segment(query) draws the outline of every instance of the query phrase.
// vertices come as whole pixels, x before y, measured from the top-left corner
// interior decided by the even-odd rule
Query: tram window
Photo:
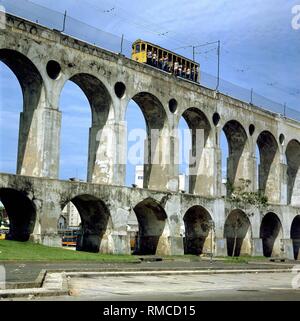
[[[136,47],[136,53],[139,53],[140,51],[140,44],[137,44]]]
[[[144,44],[142,44],[141,51],[144,52],[145,52],[146,48],[146,45]]]

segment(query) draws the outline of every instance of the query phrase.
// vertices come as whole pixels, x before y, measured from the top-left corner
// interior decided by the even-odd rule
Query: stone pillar
[[[170,255],[184,255],[184,250],[183,237],[181,236],[171,236],[169,237],[170,247]]]
[[[214,174],[216,182],[216,193],[215,197],[219,197],[223,196],[222,193],[222,153],[220,148],[216,146],[215,151],[215,170]]]
[[[282,169],[279,163],[277,163],[277,159],[276,157],[270,167],[269,164],[264,165],[269,169],[268,177],[266,177],[267,173],[266,174],[266,169],[260,163],[259,168],[260,188],[262,188],[262,185],[264,181],[265,183],[265,195],[268,197],[269,203],[278,204],[280,203],[281,186],[280,184]]]
[[[287,179],[288,181],[287,174],[287,170],[288,166],[286,164],[282,163],[279,164],[280,170],[280,204],[283,205],[288,205],[288,184]]]
[[[59,164],[60,138],[61,118],[61,113],[54,109],[42,108],[38,108],[32,111],[25,111],[20,114],[20,125],[19,136],[18,155],[17,174],[26,176],[30,176],[54,178],[58,178]]]
[[[251,156],[249,153],[246,152],[241,155],[236,155],[234,154],[230,156],[229,157],[227,161],[228,171],[228,177],[230,181],[235,185],[233,186],[237,186],[241,185],[240,179],[249,180],[251,181],[249,188],[252,192],[256,190],[256,158]]]
[[[219,150],[215,148],[205,147],[203,149],[200,157],[197,161],[196,166],[190,167],[190,193],[200,195],[206,197],[216,197],[218,194],[218,180],[219,178],[217,174],[219,169],[218,162],[219,164]]]
[[[252,256],[257,256],[261,257],[264,256],[263,251],[263,242],[261,238],[253,238],[253,245],[252,252]]]
[[[283,239],[282,241],[283,251],[282,256],[288,259],[293,260],[294,260],[294,252],[293,243],[292,239]]]
[[[215,256],[227,256],[227,240],[224,238],[216,238],[215,241]]]
[[[107,122],[104,127],[94,126],[90,129],[89,149],[88,172],[88,181],[93,183],[100,184],[121,185],[125,179],[125,164],[119,164],[119,162],[124,162],[125,152],[127,150],[120,146],[126,146],[125,140],[127,139],[126,134],[126,129],[124,124],[117,123],[113,120]],[[120,169],[122,173],[118,173]]]
[[[174,153],[171,153],[172,150],[171,145],[171,140],[168,132],[164,131],[152,130],[151,137],[151,143],[149,143],[149,136],[145,143],[145,158],[144,173],[144,188],[148,188],[152,190],[169,191],[177,191],[178,187],[178,183],[177,182],[178,178],[174,178]]]

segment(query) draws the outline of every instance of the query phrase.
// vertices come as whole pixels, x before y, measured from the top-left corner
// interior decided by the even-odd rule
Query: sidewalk
[[[179,274],[186,273],[234,273],[249,272],[253,271],[256,273],[270,271],[289,271],[297,263],[293,261],[283,263],[271,262],[267,260],[256,260],[254,259],[247,263],[230,263],[222,260],[216,259],[211,262],[209,259],[203,259],[196,257],[194,259],[186,258],[164,259],[153,257],[143,257],[141,263],[108,263],[82,262],[24,262],[20,263],[16,262],[0,262],[5,267],[6,273],[6,289],[28,289],[33,288],[37,289],[42,287],[45,282],[45,278],[47,274],[67,272],[67,273],[77,275],[101,274],[118,275],[129,273],[141,273],[146,272],[145,275],[160,273],[160,274],[175,273]]]
[[[214,269],[227,270],[236,269],[240,270],[255,269],[270,269],[291,268],[298,263],[296,261],[292,261],[281,263],[257,260],[254,259],[247,263],[231,263],[220,260],[213,260],[212,265],[210,260],[197,258],[193,260],[182,258],[178,258],[170,260],[166,259],[162,261],[155,261],[155,258],[151,258],[146,257],[146,262],[145,260],[140,263],[99,263],[82,261],[84,262],[72,262],[68,261],[64,262],[14,262],[12,263],[0,262],[6,269],[6,282],[10,283],[31,282],[35,282],[42,270],[57,272],[70,271],[70,272],[83,271],[124,271],[175,270],[207,270]]]
[[[0,290],[0,298],[11,298],[22,297],[30,298],[36,296],[56,296],[68,294],[68,278],[74,277],[108,276],[153,275],[172,275],[207,274],[250,273],[260,273],[291,272],[291,269],[296,265],[296,261],[283,262],[271,262],[267,260],[252,260],[247,263],[233,263],[215,258],[212,262],[206,258],[187,258],[181,257],[169,259],[150,256],[151,257],[141,257],[141,263],[113,263],[77,262],[15,262],[0,262],[5,267],[6,273],[6,286],[4,290]]]

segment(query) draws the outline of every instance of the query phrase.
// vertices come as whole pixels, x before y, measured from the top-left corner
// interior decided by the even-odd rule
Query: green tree
[[[235,209],[239,209],[243,210],[245,214],[249,217],[253,216],[256,209],[262,211],[267,208],[268,204],[268,198],[260,191],[256,192],[252,192],[250,189],[251,184],[251,180],[240,179],[237,187],[229,183],[227,185],[228,196],[227,199]],[[238,233],[239,228],[242,226],[242,222],[239,219],[237,215],[236,217],[234,231],[234,242],[232,254],[232,258],[234,256],[236,249]]]

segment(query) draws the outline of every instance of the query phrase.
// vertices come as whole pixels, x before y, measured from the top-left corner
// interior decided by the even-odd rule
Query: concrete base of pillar
[[[110,233],[109,235],[105,234],[102,238],[100,242],[100,246],[99,251],[101,254],[113,254],[114,252],[114,243],[112,235]]]
[[[216,238],[215,243],[215,256],[227,256],[227,240],[224,238]]]
[[[170,247],[171,255],[184,255],[184,249],[183,238],[181,237],[169,237]]]
[[[261,238],[255,238],[253,239],[252,256],[260,257],[264,256],[263,251],[263,242]]]
[[[294,256],[293,241],[290,239],[284,239],[282,240],[283,250],[283,254],[282,254],[285,258],[289,259],[294,260]]]
[[[53,247],[62,247],[62,242],[61,237],[60,237],[57,235],[42,235],[40,241],[41,239],[41,244],[46,246]]]
[[[113,254],[120,255],[129,255],[131,254],[130,243],[130,239],[128,235],[112,235],[113,245]]]

